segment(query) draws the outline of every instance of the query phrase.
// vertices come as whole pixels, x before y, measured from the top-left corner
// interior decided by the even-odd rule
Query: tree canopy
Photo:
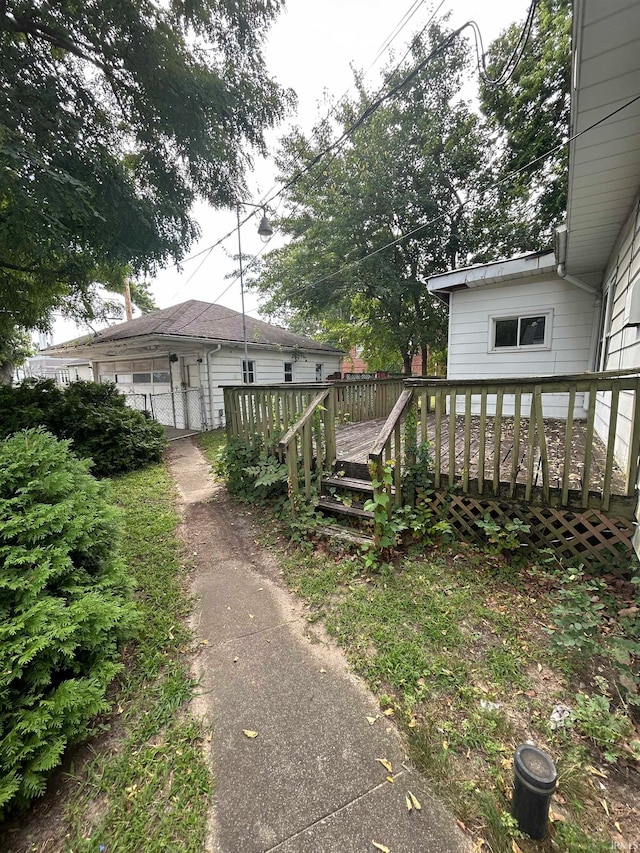
[[[228,206],[244,191],[243,174],[250,161],[247,149],[264,150],[263,130],[278,121],[290,96],[265,75],[261,44],[266,28],[282,6],[281,0],[199,0],[196,4],[190,0],[91,0],[35,3],[31,0],[0,1],[0,303],[0,338],[9,338],[16,327],[45,326],[51,308],[60,308],[72,316],[96,316],[96,284],[119,290],[126,275],[141,276],[184,256],[199,230],[189,211],[197,196],[216,206]]]
[[[564,145],[569,134],[571,55],[571,5],[569,0],[538,0],[531,32],[522,57],[508,82],[500,87],[484,83],[480,86],[480,103],[487,124],[493,133],[499,155],[496,162],[497,176],[506,176],[541,158],[536,164],[502,185],[496,195],[497,203],[512,213],[505,221],[518,227],[492,233],[494,246],[505,254],[519,250],[534,250],[550,244],[554,227],[564,219],[566,209],[568,146]],[[491,44],[488,56],[489,75],[497,72],[514,49],[522,29],[522,24],[512,24]],[[558,150],[548,156],[542,156],[558,146]]]
[[[480,116],[462,100],[460,91],[472,51],[461,37],[448,38],[444,24],[433,24],[424,38],[415,38],[407,59],[386,72],[384,90],[394,96],[380,99],[357,79],[357,95],[335,109],[336,129],[328,119],[317,127],[310,143],[298,131],[285,138],[279,158],[286,208],[279,225],[292,242],[267,256],[257,287],[270,296],[265,310],[299,329],[313,330],[345,348],[360,343],[369,362],[379,367],[401,363],[408,372],[412,354],[443,346],[446,339],[446,310],[427,293],[426,278],[459,266],[544,248],[564,213],[566,197],[566,148],[561,147],[568,137],[570,16],[567,0],[540,0],[521,59],[505,85],[482,84]],[[488,75],[498,77],[523,32],[522,24],[513,24],[491,45],[488,56]]]
[[[409,58],[387,74],[389,90],[399,85],[395,97],[384,102],[348,138],[347,142],[293,183],[286,192],[287,210],[279,225],[292,238],[290,245],[269,254],[257,287],[271,296],[266,311],[286,319],[294,312],[306,322],[319,325],[325,336],[346,348],[360,343],[368,360],[380,366],[401,364],[407,372],[413,355],[430,347],[442,347],[446,341],[446,308],[428,293],[424,279],[464,261],[475,247],[465,207],[481,193],[484,139],[478,118],[459,97],[466,59],[465,45],[456,40],[425,62],[435,46],[446,40],[446,33],[434,24],[425,38],[415,41]],[[316,129],[311,145],[297,132],[285,139],[279,163],[285,183],[329,145],[332,129],[327,122]],[[356,95],[337,110],[338,134],[353,126],[376,97],[360,80]],[[424,68],[406,84],[402,82],[421,64]]]

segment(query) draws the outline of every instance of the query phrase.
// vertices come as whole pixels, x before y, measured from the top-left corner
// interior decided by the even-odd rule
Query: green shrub
[[[214,467],[217,474],[224,479],[229,493],[247,502],[259,502],[285,496],[287,491],[287,467],[264,449],[262,437],[254,434],[248,441],[238,437],[232,437],[218,453]]]
[[[135,608],[129,597],[129,584],[124,565],[117,553],[118,529],[117,511],[104,500],[103,486],[88,474],[89,462],[76,459],[69,451],[69,442],[59,441],[42,430],[28,430],[0,442],[0,815],[9,805],[23,803],[43,792],[48,772],[59,763],[67,745],[86,736],[91,718],[110,707],[105,697],[107,686],[120,669],[118,643],[134,628]]]
[[[127,407],[124,397],[112,383],[75,382],[63,390],[58,388],[52,380],[26,380],[18,387],[0,386],[0,439],[20,430],[43,426],[59,438],[72,440],[75,454],[93,459],[93,473],[99,476],[118,474],[159,461],[167,443],[163,428],[145,413],[135,411]]]

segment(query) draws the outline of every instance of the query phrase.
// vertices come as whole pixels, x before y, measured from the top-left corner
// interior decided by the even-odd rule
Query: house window
[[[322,379],[323,365],[320,363],[316,363],[315,367],[315,371],[316,381],[322,381]]]
[[[59,384],[66,385],[70,385],[70,377],[68,369],[60,369],[58,372],[58,378]]]
[[[110,383],[108,382],[114,383],[115,381],[115,375],[113,374],[100,374],[100,382],[101,384]]]
[[[284,379],[285,383],[293,382],[293,362],[284,362]]]
[[[170,371],[153,371],[153,383],[171,383]]]
[[[117,384],[132,384],[132,376],[131,372],[126,374],[116,374],[115,380]]]
[[[243,382],[246,384],[255,383],[255,363],[252,359],[247,362],[244,359],[242,363],[243,377]],[[248,364],[248,370],[246,369]]]
[[[533,347],[543,349],[549,349],[551,340],[551,311],[536,315],[495,317],[490,317],[490,350],[517,350]]]
[[[151,373],[147,372],[141,372],[139,373],[133,373],[133,382],[137,384],[151,384]]]

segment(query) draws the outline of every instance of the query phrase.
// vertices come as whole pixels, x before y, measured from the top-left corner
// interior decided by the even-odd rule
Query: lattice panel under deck
[[[486,541],[482,531],[475,524],[487,514],[500,525],[517,518],[531,527],[530,533],[518,532],[519,539],[533,549],[549,547],[565,562],[579,562],[592,567],[605,565],[609,563],[635,559],[631,543],[634,527],[630,520],[619,518],[610,518],[596,510],[586,510],[582,513],[560,508],[526,506],[505,501],[485,499],[437,491],[431,503],[437,515],[448,520],[460,536],[482,542]]]

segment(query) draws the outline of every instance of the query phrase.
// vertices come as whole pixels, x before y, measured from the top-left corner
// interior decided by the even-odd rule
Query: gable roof
[[[506,280],[522,279],[553,272],[557,269],[554,252],[534,252],[514,258],[456,269],[450,272],[430,277],[427,282],[428,290],[433,293],[440,292],[449,292],[461,288],[473,288]]]
[[[611,3],[600,0],[574,0],[573,53],[570,132],[573,137],[606,117],[604,122],[570,143],[568,180],[566,271],[573,276],[593,275],[593,283],[599,284],[621,228],[627,219],[640,185],[640,100],[631,103],[640,93],[640,4],[635,0],[617,0]]]
[[[46,354],[61,354],[89,348],[101,344],[145,338],[189,339],[219,343],[243,343],[243,329],[242,314],[219,305],[196,300],[190,300],[180,304],[148,313],[134,319],[73,340],[51,346],[46,350]],[[295,348],[340,353],[338,349],[291,332],[283,328],[246,316],[246,331],[247,341],[250,346]]]

